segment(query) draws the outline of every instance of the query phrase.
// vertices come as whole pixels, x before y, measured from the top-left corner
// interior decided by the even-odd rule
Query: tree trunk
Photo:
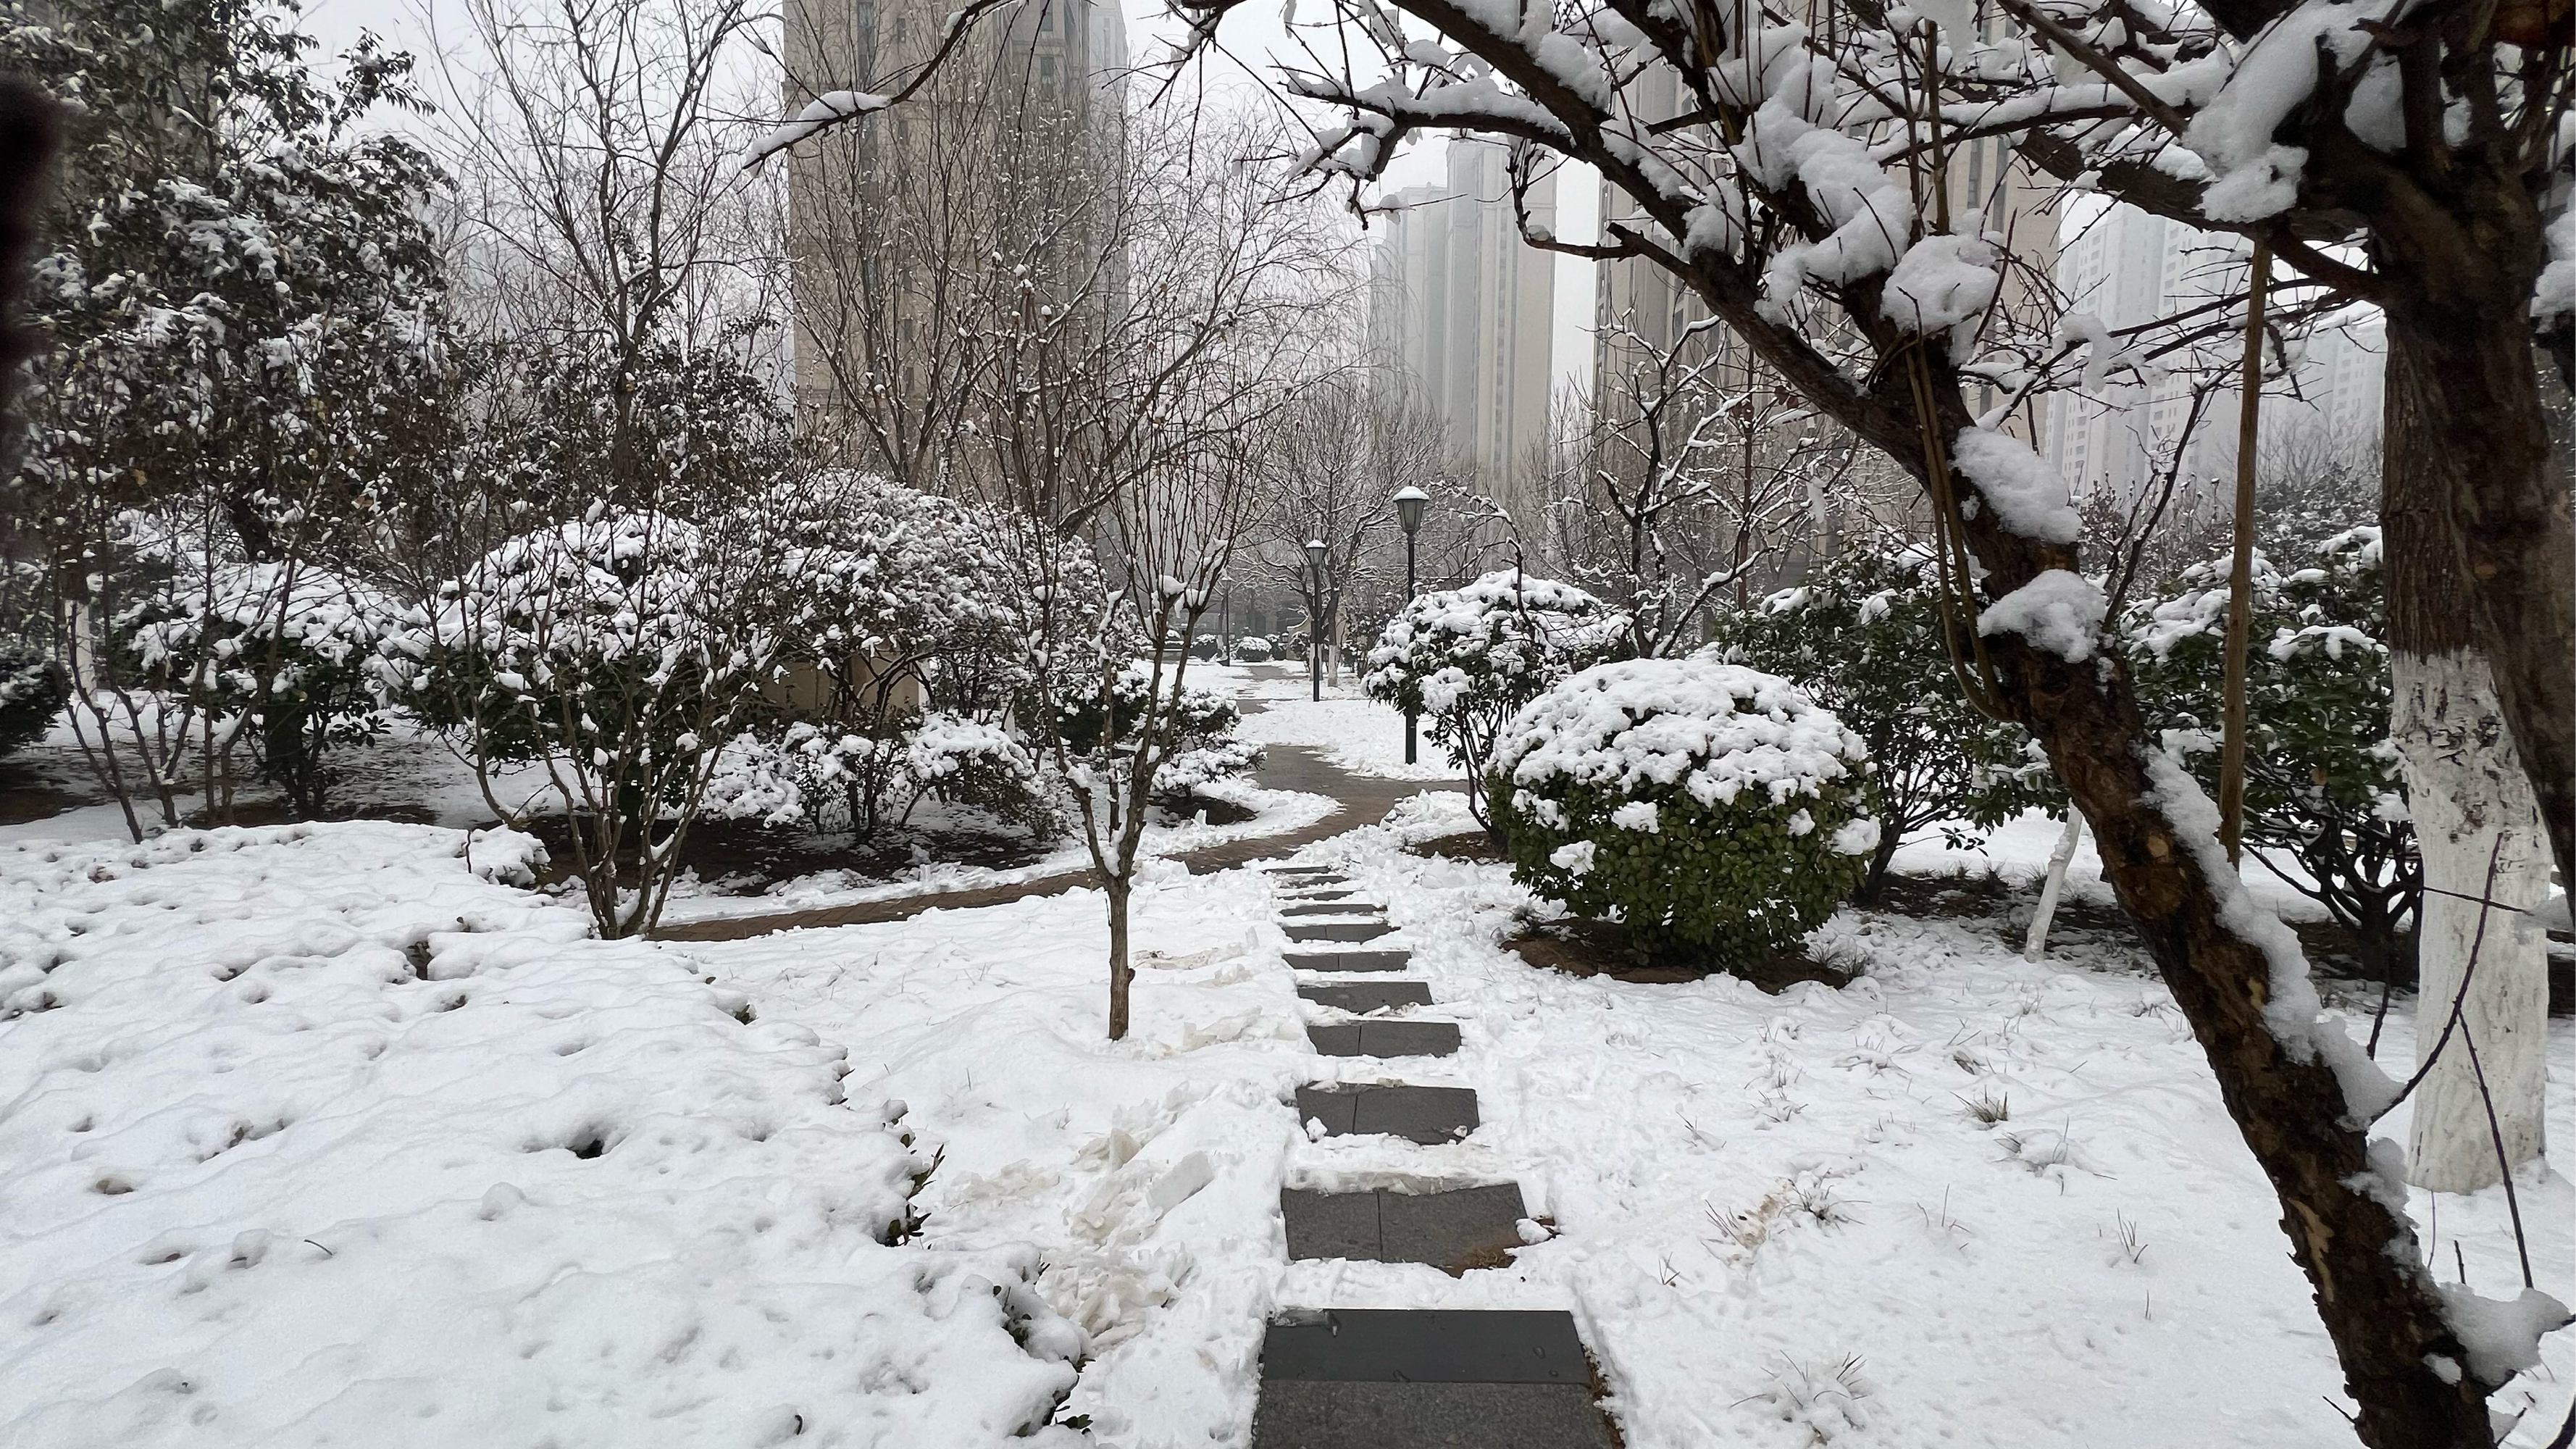
[[[2529,316],[2533,281],[2545,256],[2533,197],[2520,176],[2493,176],[2467,152],[2445,205],[2374,216],[2372,250],[2381,274],[2396,285],[2386,304],[2388,454],[2382,488],[2396,489],[2401,471],[2418,471],[2428,531],[2417,535],[2426,567],[2458,571],[2460,613],[2492,672],[2495,696],[2528,776],[2559,872],[2576,884],[2576,650],[2576,524],[2571,524],[2569,480],[2553,463]],[[2398,574],[2391,570],[2391,616],[2400,609]],[[2400,442],[2400,411],[2413,444]]]
[[[2454,425],[2420,350],[2392,326],[2384,423],[2383,536],[2394,686],[2391,732],[2405,768],[2425,885],[2418,920],[2418,1053],[2433,1051],[2456,1000],[2479,1062],[2455,1039],[2416,1092],[2410,1132],[2410,1178],[2436,1191],[2471,1191],[2498,1183],[2504,1170],[2485,1114],[2490,1100],[2512,1164],[2540,1154],[2547,1005],[2545,943],[2520,911],[2546,898],[2547,847],[2534,794],[2473,627],[2468,583],[2451,549],[2459,475],[2452,461]],[[2510,910],[2482,907],[2483,897]]]
[[[2430,1191],[2473,1192],[2499,1183],[2506,1167],[2537,1159],[2543,1151],[2547,985],[2545,940],[2526,913],[2547,899],[2547,849],[2533,796],[2501,716],[2485,662],[2473,647],[2435,655],[2397,652],[2393,735],[2402,752],[2425,877],[2419,924],[2418,1065],[2439,1041],[2456,1001],[2466,1042],[2455,1039],[2443,1049],[2411,1100],[2410,1179]]]
[[[1883,821],[1881,837],[1872,854],[1869,866],[1854,896],[1854,903],[1865,908],[1876,908],[1882,900],[1891,871],[1893,858],[1902,842],[1904,832],[1889,821]]]
[[[1104,885],[1108,906],[1109,950],[1109,991],[1108,1036],[1113,1041],[1125,1039],[1130,1023],[1130,887],[1124,879],[1104,874]]]
[[[2183,770],[2163,759],[2149,738],[2127,669],[2116,653],[2068,660],[2006,632],[1987,640],[2008,714],[2032,731],[2091,830],[2107,883],[2137,928],[2206,1055],[2225,1105],[2284,1208],[2283,1224],[2357,1405],[2356,1430],[2373,1449],[2464,1449],[2491,1444],[2486,1399],[2498,1385],[2478,1380],[2423,1262],[2398,1182],[2372,1154],[2367,1130],[2332,1056],[2360,1059],[2360,1048],[2320,1015],[2295,936],[2249,900],[2216,840],[2217,812]],[[2076,568],[2076,548],[2006,531],[1992,507],[1962,521],[1989,601],[2029,584],[2044,571]],[[1953,377],[1935,389],[1938,436],[1953,439],[1971,422]],[[1898,435],[1889,451],[1918,468],[1924,455]]]

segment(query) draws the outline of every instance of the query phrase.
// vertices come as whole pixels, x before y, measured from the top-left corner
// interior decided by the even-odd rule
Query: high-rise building
[[[2114,382],[2091,395],[2067,394],[2057,399],[2044,436],[2044,452],[2080,493],[2100,490],[2126,504],[2168,469],[2207,498],[2234,476],[2240,390],[2233,383],[2232,350],[2219,361],[2228,368],[2205,391],[2197,424],[2193,422],[2194,377],[2176,370],[2148,384]],[[2201,232],[2132,207],[2115,204],[2085,222],[2063,248],[2056,277],[2070,313],[2090,316],[2113,333],[2150,323],[2243,291],[2248,251],[2241,237]],[[2312,330],[2290,377],[2266,386],[2261,425],[2267,439],[2313,429],[2356,440],[2376,437],[2380,424],[2383,349],[2376,315],[2360,309]]]
[[[957,379],[960,329],[971,310],[1000,296],[984,262],[1000,256],[1002,271],[1026,264],[1045,287],[1053,270],[1067,289],[1123,286],[1124,268],[1085,254],[1094,234],[1084,208],[1098,206],[1120,135],[1127,62],[1124,18],[1116,0],[1033,0],[985,19],[924,90],[903,105],[802,142],[789,153],[786,170],[795,318],[795,393],[809,423],[846,423],[854,410],[872,414],[857,461],[921,485],[942,426],[942,389]],[[907,84],[938,49],[951,13],[944,0],[789,0],[784,12],[790,112],[822,90],[892,92]],[[1093,296],[1075,307],[1113,305]]]
[[[1448,147],[1446,182],[1393,194],[1373,263],[1370,333],[1375,365],[1388,388],[1428,406],[1441,422],[1457,457],[1487,493],[1507,502],[1534,482],[1536,459],[1547,438],[1552,386],[1554,255],[1526,245],[1511,192],[1504,147],[1461,138]],[[1555,182],[1552,174],[1533,179],[1524,198],[1531,227],[1554,228]]]

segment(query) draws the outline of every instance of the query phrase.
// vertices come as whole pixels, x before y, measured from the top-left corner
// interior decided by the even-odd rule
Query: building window
[[[1051,55],[1038,57],[1038,75],[1041,83],[1051,87],[1056,79],[1056,58]]]

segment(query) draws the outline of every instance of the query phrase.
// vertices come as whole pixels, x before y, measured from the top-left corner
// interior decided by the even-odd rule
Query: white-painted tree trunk
[[[2035,962],[2043,960],[2049,931],[2070,863],[2080,843],[2084,827],[2084,816],[2070,804],[2066,826],[2050,858],[2040,900],[2027,934],[2023,954],[2026,961]]]
[[[2549,856],[2536,802],[2500,713],[2487,663],[2472,649],[2429,655],[2395,653],[2392,737],[2401,750],[2426,881],[2418,928],[2421,987],[2417,1009],[2418,1066],[2439,1041],[2456,999],[2462,1003],[2461,1025],[2412,1099],[2409,1174],[2416,1185],[2435,1191],[2471,1192],[2502,1181],[2496,1134],[2501,1130],[2505,1159],[2518,1166],[2543,1153],[2547,1001],[2545,937],[2528,913],[2548,897]],[[2474,946],[2477,962],[2464,1000],[2460,992]],[[2485,910],[2479,896],[2518,910]]]

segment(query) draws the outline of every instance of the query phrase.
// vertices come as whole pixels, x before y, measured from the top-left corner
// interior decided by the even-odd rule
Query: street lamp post
[[[1393,496],[1399,522],[1406,539],[1407,583],[1407,606],[1416,597],[1416,539],[1427,510],[1428,495],[1417,487],[1408,485]],[[1405,761],[1409,766],[1417,762],[1417,711],[1408,707],[1406,714]]]
[[[1310,589],[1310,625],[1309,654],[1311,700],[1320,703],[1321,669],[1321,653],[1323,645],[1323,603],[1328,546],[1320,539],[1311,539],[1303,546],[1307,557]]]

